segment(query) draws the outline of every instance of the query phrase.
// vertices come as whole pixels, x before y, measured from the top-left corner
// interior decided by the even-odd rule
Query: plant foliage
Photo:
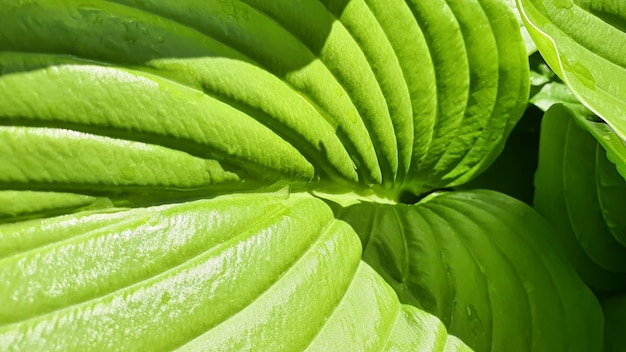
[[[626,9],[620,0],[519,0],[516,7],[508,0],[110,0],[0,0],[0,257],[0,351],[154,350],[225,351],[348,351],[597,351],[618,349],[624,310],[626,224],[624,214],[626,190],[626,105]],[[504,168],[523,159],[527,169],[539,164],[535,180],[503,183]],[[504,190],[530,204],[499,192],[473,189],[477,186]],[[542,120],[539,146],[539,124],[517,123],[522,119]],[[505,145],[511,134],[519,147]]]

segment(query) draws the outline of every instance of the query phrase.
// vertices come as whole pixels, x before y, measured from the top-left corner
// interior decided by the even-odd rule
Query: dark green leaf
[[[626,343],[624,339],[624,331],[626,331],[626,294],[605,299],[602,303],[605,316],[605,336],[603,351],[608,352],[622,352]]]

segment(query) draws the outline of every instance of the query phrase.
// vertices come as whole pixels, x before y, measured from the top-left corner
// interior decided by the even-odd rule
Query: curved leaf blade
[[[353,225],[364,245],[363,259],[380,273],[399,295],[401,301],[420,307],[439,317],[450,331],[476,350],[541,351],[599,350],[602,343],[602,316],[598,302],[589,289],[583,284],[550,238],[553,230],[536,212],[523,203],[492,191],[447,192],[412,206],[402,205],[360,204],[337,210],[338,216]]]
[[[375,351],[396,346],[416,346],[421,351],[466,350],[465,346],[447,338],[446,331],[437,319],[410,306],[402,306],[390,287],[368,266],[360,261],[361,248],[358,238],[347,224],[334,220],[331,210],[322,202],[306,195],[293,195],[289,198],[268,194],[248,194],[153,207],[92,212],[0,225],[0,236],[12,238],[16,246],[5,248],[0,259],[0,276],[5,284],[0,289],[0,344],[3,350],[45,349],[51,351],[69,351],[90,349],[141,350],[206,350],[255,350],[259,348],[277,350],[322,350],[329,346]],[[43,235],[38,227],[52,236]]]
[[[623,53],[626,48],[626,28],[623,24],[626,19],[626,8],[622,1],[607,0],[597,1],[551,0],[547,1],[529,0],[518,0],[522,16],[540,52],[550,66],[588,108],[601,117],[622,140],[626,139],[626,84],[626,60]]]
[[[623,253],[626,249],[618,243],[607,226],[600,207],[597,185],[596,163],[597,151],[597,142],[577,125],[571,111],[562,105],[556,104],[544,116],[541,129],[539,165],[536,175],[534,207],[556,227],[555,235],[584,281],[594,288],[605,290],[614,290],[626,287],[626,276]]]
[[[16,91],[0,100],[0,124],[7,125],[60,128],[156,145],[218,162],[227,171],[236,174],[243,187],[255,181],[297,183],[321,180],[326,188],[375,189],[393,198],[407,189],[417,193],[465,182],[486,168],[501,149],[511,127],[521,115],[528,89],[526,56],[515,19],[507,5],[498,0],[472,0],[468,6],[452,0],[426,4],[393,0],[389,7],[376,0],[276,2],[272,3],[254,1],[201,3],[166,1],[28,1],[18,4],[6,1],[0,15],[6,29],[0,35],[0,84]],[[137,94],[134,105],[128,101]]]
[[[596,168],[597,188],[599,203],[606,225],[616,239],[621,245],[626,247],[626,218],[624,218],[626,201],[626,182],[617,171],[615,165],[608,160],[603,149],[599,145],[596,149]]]

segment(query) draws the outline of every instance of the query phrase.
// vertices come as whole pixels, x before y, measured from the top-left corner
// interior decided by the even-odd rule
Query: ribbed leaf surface
[[[520,11],[529,31],[542,55],[550,66],[568,85],[582,102],[605,121],[622,140],[626,139],[626,82],[626,22],[626,3],[622,0],[518,0]]]
[[[63,137],[63,133],[98,141],[101,135],[113,146],[107,153],[92,152],[90,164],[114,170],[141,157],[134,149],[150,155],[136,165],[135,178],[113,172],[106,174],[95,168],[82,180],[73,179],[68,165],[60,158],[48,161],[49,176],[37,168],[20,169],[21,175],[0,172],[4,189],[33,188],[67,189],[68,184],[77,183],[87,190],[152,188],[215,189],[226,183],[249,187],[249,181],[267,183],[321,181],[358,188],[385,187],[392,196],[406,189],[419,193],[467,181],[486,168],[500,151],[509,132],[523,111],[528,92],[528,66],[517,22],[505,2],[494,0],[381,1],[377,0],[225,1],[46,1],[0,2],[0,23],[0,89],[9,93],[0,97],[0,125],[16,127],[5,131],[13,142],[4,145],[18,157],[26,151],[17,145],[36,144],[32,137],[45,129],[60,143],[59,148],[92,150],[88,145],[70,146],[77,138]],[[150,158],[169,161],[175,165],[151,164]],[[115,146],[133,145],[124,152],[115,151]],[[176,172],[191,176],[184,183]]]
[[[559,242],[585,282],[598,289],[611,290],[626,287],[626,251],[622,226],[624,215],[624,198],[620,196],[626,187],[626,182],[617,173],[615,166],[608,161],[603,150],[590,134],[577,125],[572,112],[562,105],[555,105],[545,114],[542,124],[539,163],[535,183],[536,189],[534,203],[537,210],[556,226]]]
[[[445,328],[437,318],[413,307],[400,304],[391,287],[361,259],[361,247],[357,236],[347,224],[334,219],[331,210],[321,201],[308,196],[294,195],[289,198],[264,193],[260,195],[231,195],[214,199],[145,208],[85,212],[72,215],[0,225],[0,349],[4,351],[82,351],[89,350],[144,351],[244,351],[353,350],[470,351],[455,338],[448,338]]]
[[[338,210],[339,217],[352,224],[362,241],[364,248],[363,259],[380,273],[393,287],[403,302],[419,307],[439,317],[451,332],[477,351],[598,351],[602,344],[602,314],[597,300],[583,283],[555,245],[552,227],[528,206],[516,200],[492,191],[467,191],[441,194],[427,201],[410,206],[404,205],[359,204]]]

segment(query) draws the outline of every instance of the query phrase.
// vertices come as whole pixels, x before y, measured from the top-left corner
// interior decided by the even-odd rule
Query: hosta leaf
[[[91,135],[70,130],[49,128],[0,126],[0,137],[3,141],[0,145],[0,181],[5,187],[30,188],[87,188],[128,187],[192,188],[238,180],[237,176],[222,169],[217,161],[194,157],[184,152],[164,148],[160,146]]]
[[[108,202],[104,199],[86,195],[70,193],[50,192],[24,191],[0,191],[0,222],[9,220],[13,221],[27,217],[34,217],[47,214],[63,214],[69,211],[94,206],[109,206]]]
[[[501,1],[479,1],[482,9],[490,22],[484,24],[485,28],[490,28],[497,47],[499,65],[498,69],[497,98],[493,105],[493,110],[487,108],[483,117],[475,117],[469,121],[464,120],[462,124],[476,124],[476,129],[466,136],[456,135],[454,139],[463,141],[462,145],[469,142],[471,146],[468,150],[459,154],[460,158],[456,159],[458,150],[448,148],[447,153],[454,161],[449,160],[444,165],[454,165],[437,185],[441,187],[457,185],[468,181],[486,169],[497,157],[502,150],[505,140],[522,114],[527,102],[529,89],[528,74],[528,61],[524,53],[524,48],[519,41],[519,32],[514,19],[506,14],[510,12]],[[477,107],[475,97],[486,94],[471,89],[466,110],[470,113],[467,117],[472,115]],[[486,32],[481,43],[482,52],[479,48],[470,51],[479,51],[478,55],[487,55],[485,45],[490,41],[485,38],[489,36]],[[470,65],[470,89],[475,83],[477,71]],[[480,123],[483,119],[488,119],[484,126]],[[467,6],[468,2],[463,2],[462,6]],[[485,84],[477,84],[484,88]],[[489,118],[485,115],[490,112]]]
[[[580,115],[574,113],[573,117],[576,118],[577,122],[593,135],[606,152],[606,156],[616,167],[622,178],[626,180],[626,142],[618,136],[612,128],[604,122],[585,119],[580,118]]]
[[[522,37],[523,38],[527,53],[529,56],[537,51],[537,48],[529,33],[525,26],[517,7],[516,0],[507,0],[507,2],[515,14],[518,20]]]
[[[395,349],[421,351],[470,350],[456,339],[448,337],[439,319],[413,307],[400,304],[392,289],[362,260],[359,239],[348,225],[334,219],[330,210],[324,203],[309,196],[294,195],[289,198],[269,194],[259,195],[251,194],[129,210],[120,208],[106,212],[92,212],[0,225],[3,249],[0,256],[0,303],[0,345],[3,350],[44,350],[48,351],[101,350],[305,350],[319,351],[352,349],[371,351]],[[5,247],[8,237],[16,245]]]
[[[626,295],[620,295],[622,296],[617,296],[606,299],[602,302],[605,318],[605,330],[603,351],[608,352],[618,352],[623,350],[625,342],[623,333],[626,329]]]
[[[575,119],[578,124],[592,134],[600,144],[606,151],[607,156],[616,166],[620,174],[626,179],[626,145],[622,139],[611,129],[611,127],[598,118],[578,100],[569,87],[562,83],[554,82],[543,85],[539,91],[531,97],[530,102],[544,111],[548,111],[555,104],[562,104],[570,110],[569,114]]]
[[[393,290],[361,258],[361,245],[349,226],[337,220],[322,202],[300,195],[285,199],[268,191],[282,186],[351,196],[366,194],[392,202],[407,192],[419,194],[469,181],[492,164],[526,105],[528,96],[528,63],[517,20],[502,0],[406,0],[149,1],[129,0],[0,0],[0,90],[0,172],[0,190],[13,198],[5,213],[18,214],[0,220],[0,279],[7,284],[0,288],[0,347],[21,350],[152,350],[156,349],[217,350],[465,350],[465,344],[447,334],[439,319],[414,307],[400,304]],[[474,318],[469,326],[451,316],[461,311],[475,317],[490,303],[479,291],[454,292],[442,285],[442,301],[459,299],[459,306],[441,305],[443,321],[481,346],[499,329]],[[470,249],[450,259],[458,268],[475,265],[467,277],[456,276],[461,287],[474,280],[489,285]],[[516,306],[526,318],[536,302],[539,310],[563,310],[540,299]],[[14,199],[35,200],[45,193],[57,197],[39,207],[22,205]],[[447,223],[429,212],[427,219],[438,232],[446,233]],[[561,320],[547,318],[541,334],[556,333]],[[511,322],[522,334],[512,340],[523,342],[531,328]],[[237,195],[243,190],[266,194]],[[205,200],[231,191],[235,194]],[[518,267],[508,270],[514,279]]]
[[[606,179],[608,171],[604,154],[593,137],[577,125],[570,111],[562,105],[554,105],[545,115],[542,123],[539,164],[535,182],[536,190],[534,204],[537,210],[556,226],[558,239],[583,279],[593,287],[606,290],[626,287],[626,248],[618,242],[616,237],[606,223],[605,216],[616,218],[615,212],[623,214],[623,202],[608,204]],[[605,205],[602,210],[600,198]]]
[[[7,126],[72,130],[90,136],[103,136],[120,143],[131,140],[159,150],[168,159],[178,158],[182,152],[199,164],[204,159],[248,189],[255,182],[269,184],[277,181],[292,183],[321,180],[326,187],[377,188],[380,184],[392,190],[381,191],[393,198],[406,189],[418,193],[465,182],[482,172],[501,151],[506,137],[522,113],[528,94],[528,65],[518,25],[508,5],[500,0],[441,0],[425,3],[417,1],[341,0],[180,2],[176,1],[50,1],[31,0],[20,2],[0,1],[3,30],[0,34],[0,86],[10,93],[0,98],[0,124]],[[172,188],[216,188],[220,181],[190,181]],[[123,180],[95,181],[89,187],[106,182],[111,191],[126,185]],[[101,161],[95,154],[92,161],[115,169],[118,157]],[[50,187],[61,189],[67,180],[49,180]],[[170,181],[160,180],[155,185],[135,184],[139,187],[164,187]]]
[[[473,348],[482,351],[598,351],[602,342],[602,316],[598,302],[569,265],[551,240],[552,227],[528,206],[507,196],[491,191],[467,191],[441,194],[416,205],[387,205],[362,203],[338,210],[339,217],[352,224],[362,241],[364,248],[363,259],[380,273],[399,295],[401,301],[415,305],[440,317],[449,330]]]
[[[620,0],[518,0],[522,16],[542,55],[551,67],[573,91],[582,102],[605,121],[621,139],[626,139],[626,83],[626,58],[623,54],[626,50],[626,3]]]
[[[542,86],[539,92],[532,97],[529,101],[536,106],[545,112],[552,106],[559,103],[564,105],[575,113],[576,115],[586,119],[594,119],[594,114],[583,105],[580,102],[565,84],[557,82],[551,82]]]
[[[483,173],[473,180],[460,186],[455,186],[453,190],[464,190],[489,189],[506,194],[531,205],[534,191],[534,175],[537,167],[539,143],[539,129],[543,113],[539,108],[529,107],[508,138],[504,149],[493,164]]]
[[[158,148],[163,155],[182,155],[181,150],[206,158],[217,158],[233,165],[263,165],[268,172],[272,171],[306,179],[313,178],[313,168],[298,151],[271,131],[247,115],[232,107],[195,90],[155,76],[114,68],[89,65],[64,65],[23,73],[14,73],[0,76],[0,86],[4,91],[10,89],[16,94],[0,99],[1,119],[9,124],[24,124],[73,128],[97,134],[139,140],[167,146],[178,142],[178,148]],[[60,134],[65,133],[71,135],[75,132],[49,129],[51,134],[59,135],[58,143],[62,144],[64,139]],[[29,60],[15,55],[4,55],[10,66],[14,61]],[[14,138],[19,138],[19,132],[7,131],[6,135],[18,133]],[[202,163],[204,159],[196,158],[196,163]],[[92,136],[85,135],[85,139],[96,139]],[[151,154],[149,150],[144,150],[145,155]],[[244,141],[240,136],[249,136]],[[159,172],[159,168],[155,166],[154,171]]]
[[[349,32],[321,2],[315,1],[278,1],[272,2],[253,0],[246,0],[245,3],[264,13],[290,32],[306,46],[317,53],[320,60],[331,73],[333,77],[346,92],[361,118],[367,127],[383,173],[383,178],[387,178],[392,183],[395,179],[398,167],[398,152],[396,138],[385,98],[364,52]],[[336,2],[337,6],[341,6],[341,2]]]

